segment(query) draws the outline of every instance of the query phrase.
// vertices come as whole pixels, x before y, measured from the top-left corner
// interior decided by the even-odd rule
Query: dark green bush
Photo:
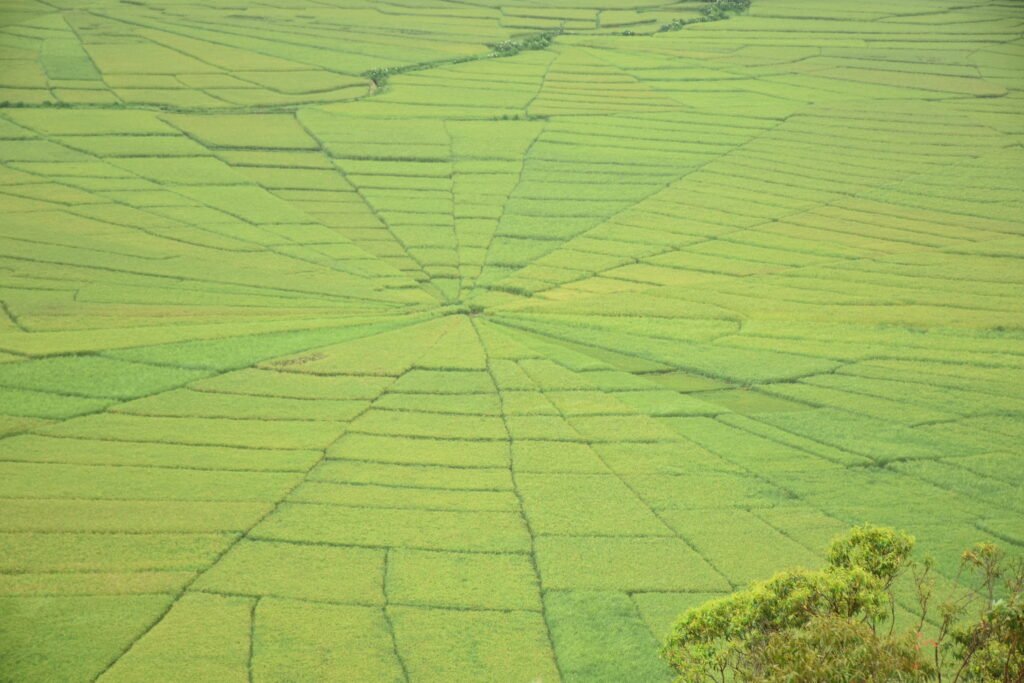
[[[704,16],[710,19],[720,19],[725,18],[732,14],[736,14],[744,12],[748,10],[751,4],[751,0],[711,0],[701,11]]]

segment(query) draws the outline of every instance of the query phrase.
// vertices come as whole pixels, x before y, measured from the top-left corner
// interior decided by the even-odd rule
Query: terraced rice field
[[[830,536],[861,520],[908,529],[951,579],[960,548],[990,538],[1017,552],[1024,546],[1024,306],[1024,5],[1004,0],[757,0],[743,16],[698,23],[706,3],[626,0],[395,1],[5,0],[0,8],[0,673],[2,681],[659,681],[671,678],[657,648],[677,612],[789,565],[816,565]]]

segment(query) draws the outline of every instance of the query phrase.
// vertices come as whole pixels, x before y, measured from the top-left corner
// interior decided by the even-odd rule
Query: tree
[[[785,571],[734,594],[690,610],[681,615],[662,652],[684,683],[742,681],[781,683],[943,681],[1024,683],[1024,562],[1009,563],[996,546],[984,543],[963,554],[961,570],[978,574],[981,583],[941,603],[934,638],[924,638],[934,586],[932,562],[913,562],[914,537],[892,529],[863,525],[834,540],[827,552],[828,566],[816,571],[798,569]],[[912,576],[920,617],[915,628],[895,633],[896,600],[893,586],[908,574]],[[974,621],[962,621],[978,601],[984,602]]]
[[[1001,549],[993,543],[979,543],[961,555],[961,572],[970,571],[979,584],[958,598],[948,601],[943,608],[942,631],[950,633],[948,647],[936,647],[938,662],[949,650],[952,675],[950,680],[991,683],[1024,683],[1024,558],[1009,562]],[[976,618],[966,622],[956,623],[957,619],[968,612],[973,602],[981,602],[982,606]]]

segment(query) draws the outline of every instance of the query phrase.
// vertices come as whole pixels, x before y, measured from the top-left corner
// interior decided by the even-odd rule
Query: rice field
[[[754,0],[748,11],[709,22],[704,0],[364,1],[4,0],[0,17],[0,681],[670,681],[657,650],[678,612],[789,566],[818,566],[831,536],[862,521],[906,528],[952,582],[961,548],[989,538],[1018,553],[1024,543],[1024,5],[996,0]]]

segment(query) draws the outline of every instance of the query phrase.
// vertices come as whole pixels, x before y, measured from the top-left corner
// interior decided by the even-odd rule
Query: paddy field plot
[[[983,539],[1024,551],[1024,7],[990,0],[835,3],[827,0],[757,0],[739,15],[706,22],[708,2],[610,0],[430,2],[5,2],[0,13],[0,679],[7,681],[663,681],[672,678],[657,651],[678,612],[788,566],[818,566],[829,538],[863,520],[908,529],[951,581],[960,549]]]

